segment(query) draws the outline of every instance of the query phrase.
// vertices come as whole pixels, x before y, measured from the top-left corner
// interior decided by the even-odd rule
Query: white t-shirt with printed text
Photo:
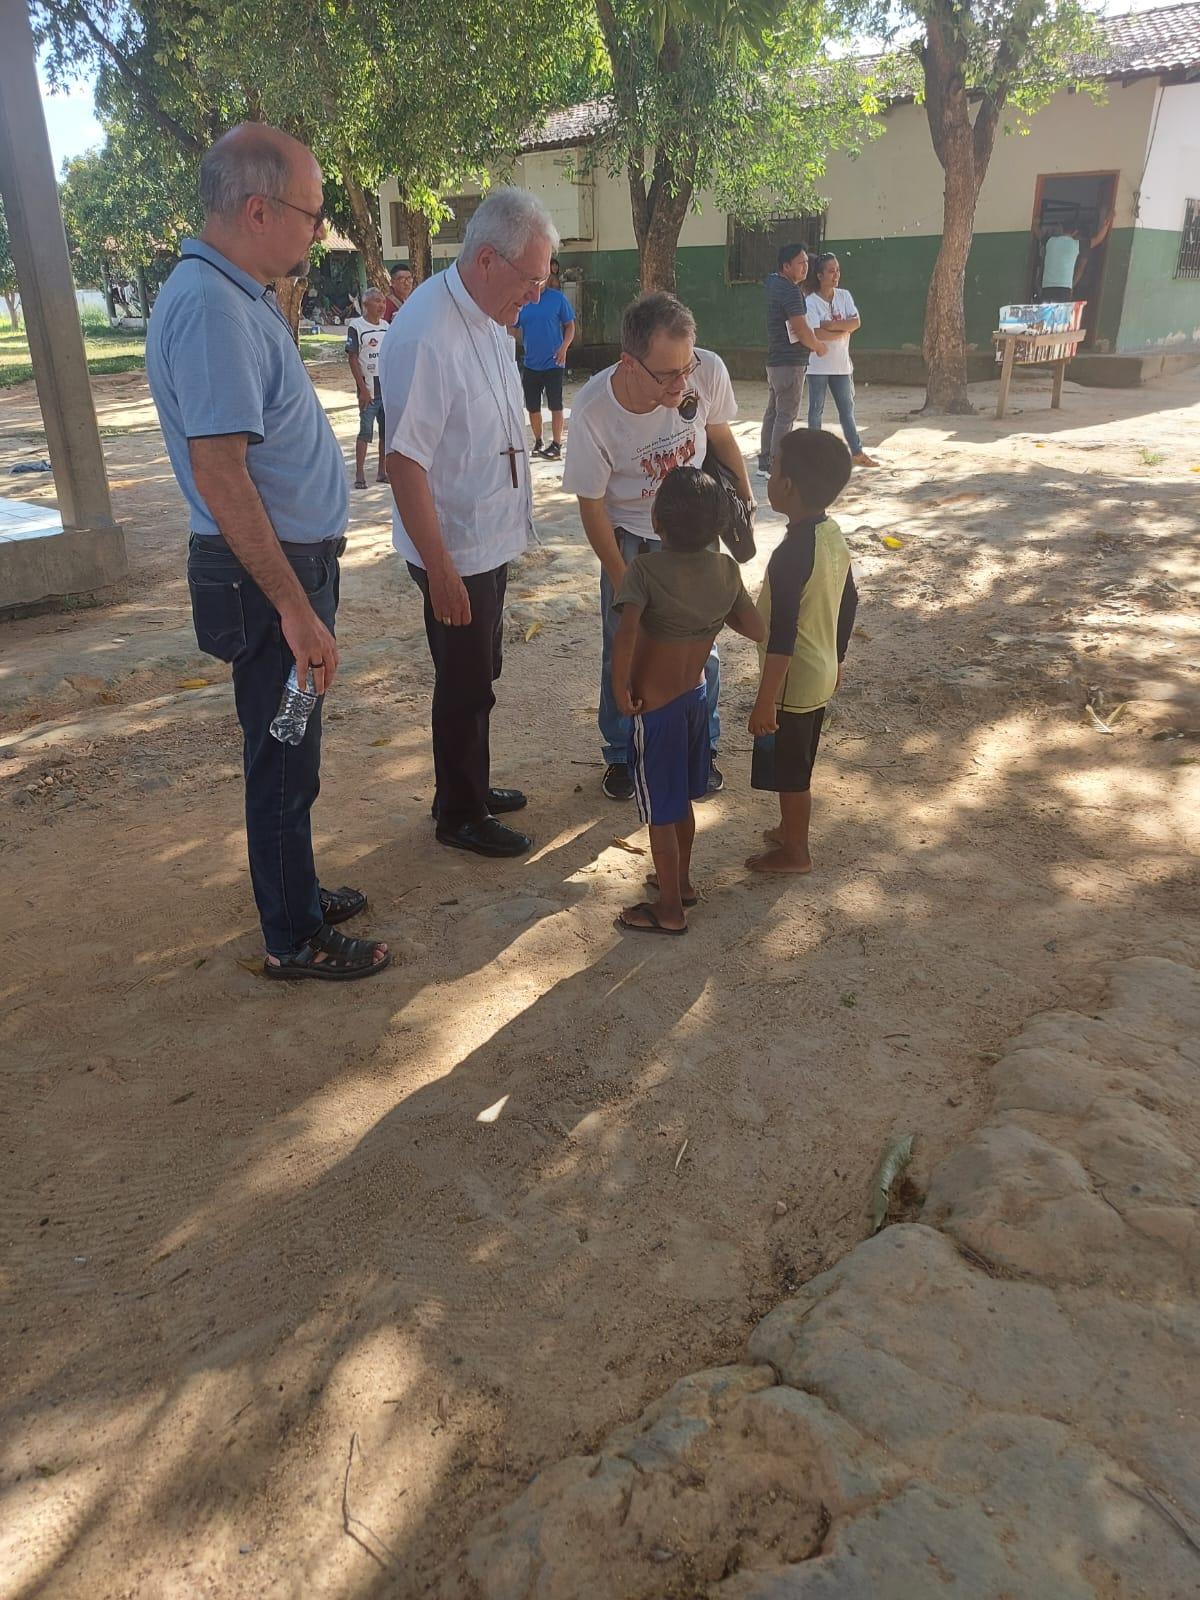
[[[592,376],[572,404],[563,482],[565,491],[586,499],[603,499],[612,524],[642,539],[657,539],[652,524],[652,506],[661,482],[673,467],[691,464],[702,466],[707,447],[707,424],[727,424],[737,416],[737,405],[727,368],[719,356],[708,350],[696,349],[699,364],[689,383],[698,400],[696,418],[686,422],[675,408],[659,406],[649,413],[631,413],[616,398],[612,386],[615,364]]]
[[[850,292],[839,287],[834,290],[832,302],[827,301],[818,293],[809,294],[807,301],[807,318],[811,329],[819,338],[822,324],[831,321],[847,320],[859,316],[857,309]],[[808,366],[809,375],[849,375],[854,371],[850,351],[850,335],[839,335],[826,339],[828,353],[824,358],[812,353]]]
[[[347,324],[346,350],[348,355],[357,355],[366,384],[371,386],[378,375],[379,351],[384,336],[388,330],[389,324],[383,321],[372,323],[365,317],[354,317]]]

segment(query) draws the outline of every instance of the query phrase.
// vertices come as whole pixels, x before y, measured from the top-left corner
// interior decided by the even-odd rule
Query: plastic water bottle
[[[270,733],[277,740],[288,745],[297,746],[303,741],[309,719],[318,699],[314,688],[311,670],[307,674],[307,688],[300,689],[294,664],[283,693],[277,714],[270,724]]]

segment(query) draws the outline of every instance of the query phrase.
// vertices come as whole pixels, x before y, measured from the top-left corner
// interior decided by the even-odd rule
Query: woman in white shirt
[[[855,463],[860,466],[873,466],[878,464],[865,453],[857,428],[854,407],[853,365],[850,357],[849,337],[860,325],[860,318],[851,294],[840,287],[840,267],[836,255],[828,253],[820,256],[814,266],[816,289],[807,298],[807,318],[810,328],[827,346],[827,355],[811,355],[808,364],[809,429],[820,430],[827,391],[832,392],[845,438]]]

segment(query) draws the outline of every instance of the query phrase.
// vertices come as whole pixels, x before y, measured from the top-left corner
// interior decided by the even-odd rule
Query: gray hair
[[[291,164],[285,151],[266,138],[254,136],[253,124],[243,123],[225,133],[206,153],[201,161],[199,175],[199,193],[207,215],[230,219],[237,215],[248,195],[260,195],[275,198],[287,187],[291,178]]]
[[[363,292],[362,299],[364,303],[371,299],[386,300],[385,292],[376,287],[369,287]]]
[[[547,209],[538,197],[527,190],[506,186],[492,191],[480,204],[470,221],[463,240],[460,260],[468,265],[476,259],[483,247],[490,246],[505,256],[516,260],[535,239],[543,238],[549,241],[552,250],[559,248],[560,237]]]
[[[687,337],[694,340],[696,332],[695,320],[691,310],[673,295],[664,291],[650,291],[641,295],[627,307],[623,315],[621,329],[621,349],[638,359],[646,355],[655,334],[661,331],[678,338]]]

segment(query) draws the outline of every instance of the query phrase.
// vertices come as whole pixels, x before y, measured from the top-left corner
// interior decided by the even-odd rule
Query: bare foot
[[[768,852],[747,858],[745,866],[755,872],[800,875],[811,873],[813,864],[810,856],[800,856],[781,846]]]
[[[784,841],[781,827],[777,826],[762,830],[762,837],[765,843],[782,848]]]
[[[623,909],[617,919],[618,924],[630,930],[665,933],[681,933],[687,931],[687,922],[682,910],[676,913],[667,912],[664,908],[662,901],[652,903],[645,902]]]
[[[861,467],[875,467],[879,463],[864,452],[860,452],[852,457],[853,463]]]

